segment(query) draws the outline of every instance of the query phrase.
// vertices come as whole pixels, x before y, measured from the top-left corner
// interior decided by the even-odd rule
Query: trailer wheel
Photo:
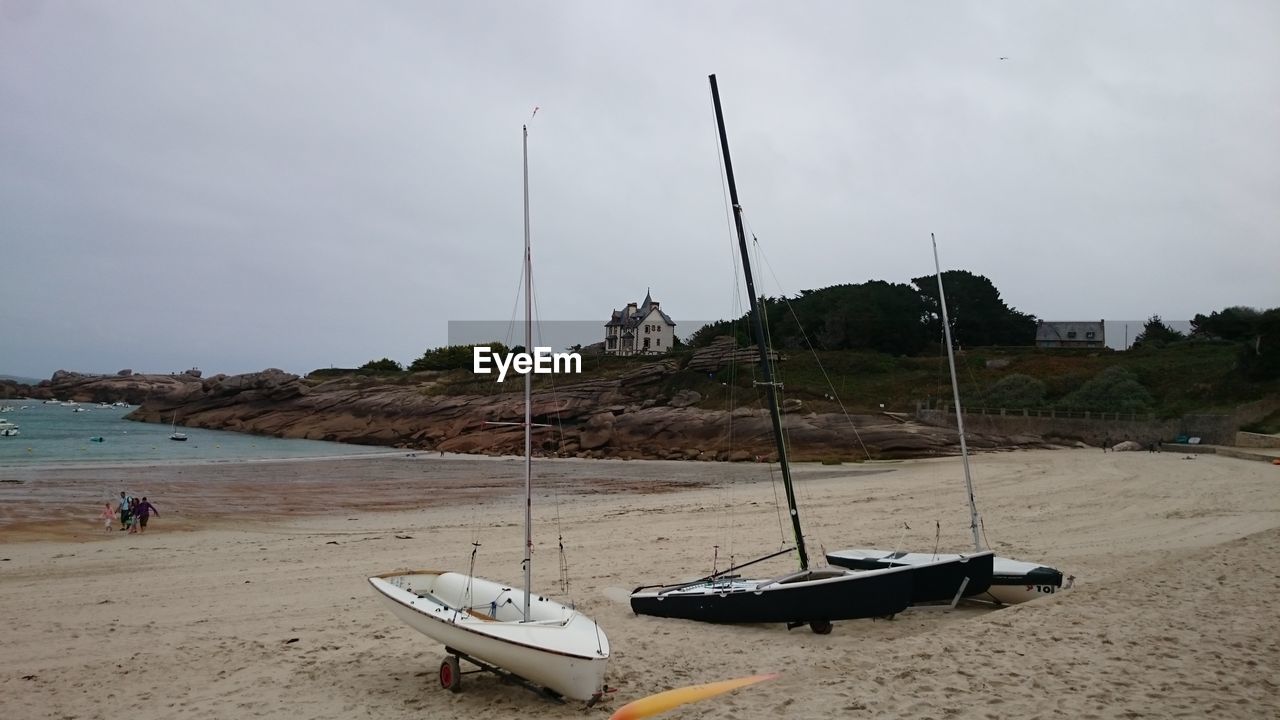
[[[447,656],[441,663],[439,669],[439,679],[441,687],[455,693],[461,692],[461,675],[458,657],[452,656]]]
[[[816,634],[824,635],[832,633],[833,626],[830,621],[822,620],[816,620],[809,623],[811,630]]]

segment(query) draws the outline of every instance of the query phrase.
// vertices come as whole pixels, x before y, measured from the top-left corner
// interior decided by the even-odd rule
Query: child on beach
[[[100,518],[103,520],[104,526],[104,531],[109,532],[114,530],[113,526],[115,519],[115,512],[111,506],[111,502],[106,502],[103,509],[100,514]]]

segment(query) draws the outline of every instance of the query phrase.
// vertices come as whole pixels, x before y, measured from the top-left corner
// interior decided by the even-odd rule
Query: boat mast
[[[961,407],[950,328],[935,237],[931,232],[931,238],[937,276],[942,321],[945,335],[955,410],[963,463],[970,514],[972,533],[976,552],[982,552],[983,548],[979,536],[979,517],[976,506],[967,452],[966,438],[963,423],[963,415]]]
[[[762,309],[756,295],[749,259],[749,250],[746,242],[741,208],[739,204],[717,85],[716,77],[713,73],[709,77],[720,141],[746,283],[753,330],[759,350],[763,380],[760,384],[766,388],[772,424],[789,512],[794,532],[801,570],[807,570],[809,565],[796,503],[790,472],[777,397],[777,384],[773,380],[771,363],[761,314]]]
[[[524,421],[525,488],[525,542],[523,566],[524,570],[524,602],[523,615],[524,621],[528,621],[530,616],[531,572],[532,539],[531,532],[531,432],[532,425],[531,400],[532,372],[525,372],[524,377],[524,392],[525,396]],[[525,353],[532,353],[532,310],[530,223],[527,141],[528,137],[527,124],[523,129],[523,181],[524,203],[524,278],[525,300]]]

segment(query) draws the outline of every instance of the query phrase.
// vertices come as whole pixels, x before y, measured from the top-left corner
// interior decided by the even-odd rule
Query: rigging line
[[[740,309],[740,298],[731,298],[731,312],[730,331],[735,340],[729,355],[726,371],[728,438],[728,451],[731,455],[737,443],[736,426],[734,411],[737,406],[737,387],[739,366],[736,357],[736,335],[738,323],[737,314]],[[730,482],[725,484],[722,495],[723,507],[721,514],[721,527],[719,536],[728,549],[731,557],[734,538],[733,529],[736,528],[735,513],[738,505],[735,501],[735,484]]]
[[[507,329],[507,333],[504,340],[508,348],[512,347],[516,323],[519,311],[522,292],[524,288],[524,261],[522,256],[520,266],[520,270],[518,282],[516,284],[516,292]]]
[[[764,265],[780,290],[782,300],[792,317],[800,333],[805,345],[813,356],[816,364],[822,375],[832,396],[840,408],[842,414],[867,458],[871,460],[871,455],[838,392],[836,390],[833,383],[820,358],[813,343],[809,338],[792,304],[785,294],[781,292],[781,284],[778,280],[771,265],[761,251]]]
[[[967,490],[967,498],[971,511],[970,527],[976,548],[980,550],[978,536],[981,517],[976,508],[974,481],[970,466],[962,417],[963,413],[959,398],[960,393],[958,377],[953,375],[952,379],[954,383],[953,389],[956,415],[957,428],[964,466]],[[947,345],[950,373],[955,373],[953,348],[951,343],[956,343],[954,335],[947,326],[949,317],[945,303],[942,276],[939,262],[935,272],[938,283],[940,304],[944,326],[944,339],[950,339]],[[973,385],[980,388],[971,364],[966,363],[965,368],[970,375]],[[935,261],[937,263],[936,244],[934,245]]]
[[[764,361],[769,363],[772,376],[776,384],[774,388],[775,396],[780,408],[786,402],[783,393],[784,382],[778,364],[773,361],[775,352],[772,341],[767,304],[762,297],[757,305],[760,313],[767,346],[769,350]],[[780,541],[782,545],[786,545],[785,527],[782,522],[780,505],[778,501],[777,490],[778,479],[773,472],[773,464],[770,462],[770,476],[773,487],[775,511],[778,517],[780,528]],[[785,446],[790,446],[790,430],[789,423],[782,422],[782,441]],[[757,267],[760,263],[760,251],[758,239],[753,232],[752,241],[756,252]],[[757,388],[757,402],[761,393]],[[748,224],[746,220],[744,213],[744,224]],[[798,488],[792,491],[799,493]]]
[[[555,418],[554,425],[556,429],[556,457],[560,456],[561,451],[565,445],[565,432],[561,410],[562,406],[558,396],[558,388],[555,381],[555,375],[552,373],[547,376],[546,382],[549,386],[550,393],[552,397],[552,405]],[[541,343],[541,325],[539,309],[539,303],[536,284],[531,284],[534,290],[533,294],[534,314],[537,319],[535,323],[536,332]]]
[[[731,308],[730,335],[734,341],[730,352],[727,373],[729,438],[730,453],[736,441],[736,429],[733,411],[736,407],[738,371],[736,358],[737,340],[742,304],[742,291],[737,275],[739,252],[723,154],[719,138],[713,102],[710,127],[713,135],[717,171],[722,192],[722,206],[724,210],[725,227],[730,259],[728,271],[729,304]],[[734,493],[734,483],[725,483],[723,498],[726,506],[721,520],[728,526],[719,533],[728,546],[732,547],[732,534],[734,511],[737,505],[732,502]],[[719,376],[719,368],[714,375]]]
[[[762,299],[759,305],[767,342],[770,352],[766,358],[776,383],[775,390],[780,409],[785,403],[785,378],[779,361],[774,360],[775,350],[772,341],[767,302]],[[757,267],[763,265],[768,267],[782,303],[790,309],[790,303],[782,289],[772,269],[764,259],[763,251],[757,237],[753,231],[752,243],[756,253]],[[821,505],[813,501],[807,487],[793,482],[793,493],[809,507],[817,509]],[[782,422],[783,443],[789,449],[791,445],[790,422]],[[812,536],[817,544],[822,545],[823,541],[820,529],[811,522],[808,534]],[[744,223],[749,226],[749,222],[744,218]],[[834,386],[831,391],[834,395]]]
[[[551,488],[557,533],[559,576],[563,596],[570,598],[571,575],[563,538],[563,525],[560,512],[561,506],[559,487],[552,484]],[[555,421],[554,426],[558,435],[556,456],[560,455],[559,450],[564,447],[564,430],[560,404],[554,374],[548,374],[547,382],[552,399],[552,404]],[[537,283],[530,278],[530,287],[533,306],[535,346],[544,343],[541,327],[540,306]],[[530,352],[531,348],[526,348],[525,352]],[[597,624],[597,636],[599,631]]]
[[[781,506],[778,495],[778,486],[779,482],[774,471],[774,462],[767,463],[770,479],[770,483],[774,498],[775,515],[779,528],[780,547],[786,545],[786,530],[783,518]]]
[[[737,253],[736,231],[733,218],[733,210],[728,192],[725,165],[718,130],[718,126],[713,102],[711,112],[712,121],[710,125],[714,138],[712,144],[715,148],[717,172],[719,176],[722,193],[722,206],[725,211],[725,220],[728,240],[731,250],[731,257],[735,262],[738,258]],[[736,263],[730,263],[730,286],[735,294],[739,294]]]

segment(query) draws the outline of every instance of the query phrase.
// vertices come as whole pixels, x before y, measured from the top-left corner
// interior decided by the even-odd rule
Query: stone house
[[[1036,347],[1075,348],[1105,348],[1105,320],[1098,321],[1073,321],[1061,322],[1039,321],[1036,332]]]
[[[605,325],[604,354],[611,355],[663,354],[671,350],[674,344],[676,323],[660,308],[659,303],[651,299],[651,294],[648,290],[644,300],[641,304],[630,303],[622,310],[613,310],[610,319]]]

